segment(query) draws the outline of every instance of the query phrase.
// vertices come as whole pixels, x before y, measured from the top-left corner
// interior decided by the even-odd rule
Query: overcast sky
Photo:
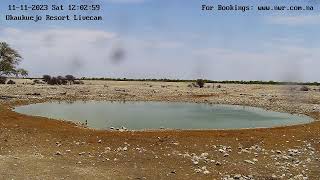
[[[95,0],[72,0],[68,1],[54,0],[50,1],[30,0],[1,0],[0,41],[5,41],[20,51],[24,59],[20,66],[30,71],[30,76],[41,76],[45,74],[57,75],[72,74],[78,77],[86,76],[93,77],[160,78],[194,79],[201,78],[216,80],[270,80],[293,81],[320,81],[320,38],[319,34],[320,26],[319,5],[313,0],[277,1],[269,0],[261,1],[221,0],[221,4],[256,5],[257,1],[261,4],[284,4],[313,5],[315,9],[313,12],[247,12],[207,12],[201,11],[201,5],[220,1],[189,0]],[[76,10],[75,14],[92,15],[100,15],[104,17],[104,21],[96,22],[7,22],[3,21],[5,15],[13,13],[6,10],[9,4],[39,4],[39,2],[53,4],[87,4],[101,4],[104,10],[99,13],[82,13]],[[64,15],[66,12],[46,12],[51,14]],[[26,11],[26,16],[34,13]]]

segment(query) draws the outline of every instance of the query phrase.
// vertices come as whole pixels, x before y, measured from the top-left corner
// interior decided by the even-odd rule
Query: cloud
[[[37,75],[51,73],[79,73],[87,70],[85,66],[86,65],[93,68],[98,63],[97,60],[101,61],[107,57],[106,53],[108,53],[108,47],[117,37],[115,33],[107,32],[98,30],[80,29],[72,29],[62,28],[38,30],[24,30],[12,28],[4,28],[0,34],[0,39],[6,41],[19,50],[25,59],[22,64],[26,69],[30,70],[31,74],[35,74]]]
[[[107,31],[88,29],[57,28],[51,29],[30,29],[2,28],[0,31],[0,39],[6,41],[20,52],[24,58],[21,65],[30,71],[31,76],[40,76],[44,74],[57,75],[73,74],[78,77],[86,76],[93,77],[119,77],[142,78],[174,78],[187,79],[204,78],[218,80],[265,80],[320,81],[318,68],[320,65],[320,48],[315,46],[307,48],[300,44],[300,40],[294,41],[290,41],[293,39],[275,37],[265,44],[260,44],[258,49],[251,50],[249,45],[244,45],[244,48],[238,49],[209,44],[200,47],[195,44],[176,41],[162,37],[156,37],[148,38],[144,36],[140,37],[130,37]]]
[[[298,16],[270,16],[266,18],[267,22],[271,24],[286,25],[296,26],[301,25],[311,25],[320,24],[319,18],[320,20],[320,15],[300,15]]]
[[[320,62],[316,60],[320,58],[320,48],[307,48],[299,46],[280,44],[275,44],[269,43],[263,51],[255,52],[247,50],[238,50],[223,48],[207,48],[199,50],[196,50],[192,53],[196,54],[208,70],[206,71],[211,72],[211,76],[214,76],[218,79],[224,79],[228,80],[232,79],[243,80],[270,80],[293,81],[320,81],[316,67],[320,66]]]
[[[170,60],[170,51],[172,52],[183,45],[178,42],[162,40],[163,39],[151,39],[131,38],[127,37],[124,39],[115,33],[98,30],[86,29],[59,28],[49,29],[42,29],[36,30],[32,29],[2,28],[0,31],[0,39],[6,41],[19,50],[24,58],[21,65],[30,71],[31,76],[40,76],[44,74],[50,74],[54,75],[63,74],[72,74],[80,76],[107,76],[122,77],[130,75],[137,77],[154,76],[163,76],[161,73],[161,68],[166,69],[167,63],[163,63]]]

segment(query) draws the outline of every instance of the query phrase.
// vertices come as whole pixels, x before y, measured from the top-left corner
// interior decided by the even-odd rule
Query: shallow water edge
[[[141,121],[144,116],[136,115],[135,120],[141,124],[149,124],[149,127],[143,128],[129,122],[127,122],[121,125],[114,125],[115,121],[122,121],[131,117],[127,115],[123,115],[125,111],[117,112],[122,116],[120,119],[115,116],[111,117],[111,121],[107,122],[108,125],[97,124],[93,126],[89,120],[88,122],[89,128],[100,130],[108,130],[112,127],[114,128],[111,129],[140,131],[187,130],[233,130],[246,129],[269,128],[299,125],[309,123],[313,121],[313,119],[305,115],[294,115],[286,113],[274,112],[269,110],[265,110],[259,107],[256,107],[237,105],[200,103],[184,102],[170,102],[170,103],[155,101],[79,101],[56,101],[42,102],[31,105],[23,106],[17,106],[14,110],[25,107],[38,105],[42,106],[46,104],[53,105],[64,105],[64,109],[69,107],[65,105],[75,104],[83,110],[87,109],[81,106],[81,104],[108,104],[112,104],[117,106],[115,107],[110,106],[108,107],[118,111],[123,105],[134,113],[135,109],[136,110],[134,106],[140,106],[140,110],[138,107],[138,113],[148,113],[148,111],[152,111],[158,115],[156,116],[163,116],[167,118],[171,116],[165,116],[168,112],[176,118],[180,120],[184,118],[188,120],[187,125],[182,124],[186,122],[178,121],[172,126],[161,125],[161,123],[154,122],[150,125],[150,119],[156,121],[162,121],[164,120],[153,116],[153,114],[146,115],[147,121]],[[236,115],[235,113],[241,113],[242,119],[246,120],[247,125],[245,126],[237,121],[232,117],[228,116],[227,121],[233,121],[228,124],[228,122],[206,122],[212,114],[207,112],[210,108],[214,107],[216,111],[219,115],[218,118],[222,118],[229,115],[223,108],[232,109],[231,115]],[[66,118],[59,116],[47,116],[40,113],[40,114],[31,113],[26,115],[33,115],[50,118],[51,119],[60,119],[73,122],[77,123],[80,120],[83,125],[85,123],[84,119],[80,119],[87,114],[86,113],[78,118]],[[270,114],[284,122],[278,123],[268,117]],[[264,120],[264,123],[260,119],[257,123],[253,123],[254,119],[250,116],[253,115]],[[288,116],[295,119],[297,122],[293,123],[283,116]],[[177,115],[171,110],[172,108],[183,114],[187,113],[187,115]],[[95,109],[100,109],[100,113],[106,111],[98,107],[98,108],[91,109],[97,113]],[[166,108],[167,111],[157,112],[159,108]],[[201,116],[200,121],[192,121],[196,119]],[[216,127],[212,126],[210,123],[215,123]],[[112,112],[112,111],[107,113],[108,117]],[[202,123],[202,127],[197,125]],[[164,123],[173,123],[167,121]],[[266,121],[272,121],[271,124]],[[233,125],[237,125],[237,127],[232,127]],[[71,112],[75,110],[71,108]],[[249,121],[245,119],[249,117]],[[165,106],[171,106],[168,108]],[[190,113],[189,111],[194,111]]]

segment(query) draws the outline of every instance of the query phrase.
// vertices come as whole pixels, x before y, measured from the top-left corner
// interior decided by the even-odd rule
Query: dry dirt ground
[[[228,85],[222,84],[220,89],[217,85],[207,84],[205,88],[188,87],[189,83],[139,82],[86,81],[84,85],[59,86],[37,85],[31,85],[29,80],[19,80],[17,85],[0,85],[0,179],[320,179],[320,114],[320,96],[319,87],[310,87],[311,91],[305,92],[300,91],[298,86],[252,85]],[[128,131],[123,132],[106,130],[95,130],[78,127],[74,124],[40,117],[34,117],[23,115],[14,112],[10,109],[16,105],[55,100],[80,100],[90,100],[150,101],[169,101],[234,104],[256,106],[278,111],[307,114],[317,120],[309,124],[263,129],[195,131],[171,130],[147,131],[142,132]]]

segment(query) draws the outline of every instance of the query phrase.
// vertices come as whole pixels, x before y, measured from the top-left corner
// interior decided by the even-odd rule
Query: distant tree
[[[47,83],[51,80],[51,76],[49,75],[43,75],[43,77],[42,77],[44,82],[48,82]]]
[[[200,88],[203,88],[205,84],[205,81],[202,79],[198,79],[197,78],[196,83]]]
[[[21,75],[22,76],[27,76],[28,74],[28,73],[25,69],[21,69],[17,68],[17,67],[21,61],[22,57],[21,56],[16,50],[12,48],[5,42],[0,42],[0,76],[16,75],[17,76]]]
[[[65,78],[66,80],[73,83],[74,82],[76,78],[72,75],[66,75]]]

